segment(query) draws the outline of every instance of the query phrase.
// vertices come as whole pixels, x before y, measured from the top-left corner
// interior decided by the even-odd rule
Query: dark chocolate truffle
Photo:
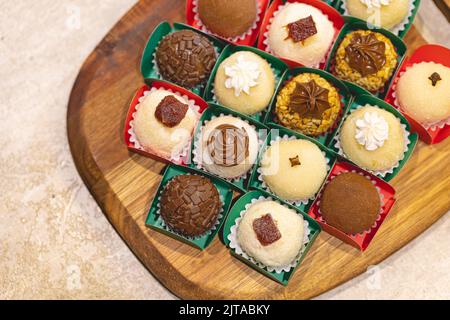
[[[198,0],[198,8],[199,18],[207,29],[213,33],[226,38],[231,38],[243,35],[250,30],[257,18],[257,4],[256,0]]]
[[[380,198],[377,190],[370,180],[356,173],[342,173],[330,181],[326,186],[320,201],[320,208],[322,216],[326,223],[348,234],[358,234],[370,229],[375,222],[380,212]]]
[[[156,62],[160,73],[163,78],[189,89],[206,82],[215,64],[217,57],[215,49],[213,45],[206,37],[191,30],[182,30],[167,35],[160,43],[156,52]]]
[[[208,179],[204,177],[195,175],[179,175],[172,179],[167,185],[161,196],[160,205],[160,209],[161,217],[169,228],[182,235],[190,237],[194,237],[202,235],[213,227],[217,221],[221,206],[222,205],[218,191],[214,184]]]

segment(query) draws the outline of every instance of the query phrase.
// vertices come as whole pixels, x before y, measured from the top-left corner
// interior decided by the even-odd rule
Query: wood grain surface
[[[191,247],[145,227],[144,223],[152,199],[160,180],[164,164],[128,152],[123,139],[123,127],[128,105],[134,93],[143,82],[139,70],[140,56],[148,37],[155,26],[163,20],[184,21],[184,0],[142,0],[124,16],[87,59],[80,72],[70,97],[67,120],[69,142],[76,165],[84,181],[109,220],[136,255],[161,283],[179,297],[189,299],[307,299],[324,292],[366,271],[368,266],[377,264],[409,242],[429,227],[450,209],[449,191],[450,187],[450,139],[431,147],[420,142],[413,156],[402,172],[391,182],[397,191],[397,203],[367,251],[363,253],[322,232],[302,265],[293,277],[286,288],[258,273],[231,256],[218,236],[207,250],[201,252]],[[405,39],[410,51],[425,42],[413,27]]]

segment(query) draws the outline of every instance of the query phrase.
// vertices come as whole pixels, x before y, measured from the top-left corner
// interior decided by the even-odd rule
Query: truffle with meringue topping
[[[403,21],[404,21],[408,14],[411,0],[346,0],[344,3],[350,15],[351,15],[366,21],[375,26],[384,28],[389,30],[393,28]]]
[[[275,75],[269,63],[264,59],[255,53],[248,51],[240,51],[231,55],[220,64],[217,71],[214,82],[214,93],[218,102],[224,106],[247,115],[253,115],[265,109],[269,104],[275,90]]]
[[[365,169],[378,172],[388,170],[396,166],[403,157],[406,148],[404,136],[405,132],[399,119],[389,112],[375,106],[365,105],[352,112],[345,120],[340,132],[339,139],[341,148],[346,157],[357,165]]]

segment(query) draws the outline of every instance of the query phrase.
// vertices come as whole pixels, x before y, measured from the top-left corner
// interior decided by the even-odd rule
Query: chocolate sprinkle
[[[291,165],[291,167],[295,167],[296,166],[301,165],[301,163],[299,159],[299,158],[298,154],[296,157],[290,158],[289,158]]]
[[[427,79],[431,80],[433,88],[435,85],[436,87],[437,82],[441,80],[442,80],[442,79],[438,73],[436,72],[435,72]]]
[[[239,128],[235,126],[227,124],[223,124],[213,129],[207,141],[207,145],[209,153],[214,163],[217,165],[225,167],[232,167],[244,162],[249,155],[249,136],[244,128]]]
[[[269,213],[253,221],[253,229],[258,239],[262,246],[267,246],[277,241],[281,238],[281,234],[277,227],[277,226],[271,215]]]
[[[350,67],[360,73],[364,77],[378,72],[386,63],[385,51],[386,47],[385,43],[377,39],[374,33],[371,33],[366,36],[362,35],[359,33],[355,33],[352,38],[349,45],[345,48],[346,54],[346,60]]]
[[[177,99],[173,96],[166,96],[158,105],[155,111],[155,116],[157,120],[167,127],[171,128],[177,126],[184,118],[188,110],[188,105],[182,103]]]
[[[156,53],[156,60],[159,71],[162,77],[179,85],[189,89],[206,82],[216,62],[216,52],[212,43],[204,36],[190,30],[183,30],[167,35],[160,43]]]
[[[290,100],[288,104],[289,109],[297,113],[302,117],[309,116],[307,117],[321,118],[324,111],[330,108],[330,105],[328,100],[329,90],[325,88],[320,87],[314,80],[310,80],[309,82],[305,83],[296,83],[296,87],[291,95]]]
[[[193,237],[202,235],[213,227],[217,221],[221,206],[220,196],[217,189],[213,183],[205,177],[194,175],[179,175],[172,179],[167,185],[161,196],[160,205],[160,209],[161,217],[169,228],[178,233],[185,236]]]
[[[312,36],[318,33],[315,23],[311,15],[306,18],[300,19],[292,23],[290,23],[286,26],[288,30],[288,36],[286,40],[290,38],[295,42],[303,41]]]

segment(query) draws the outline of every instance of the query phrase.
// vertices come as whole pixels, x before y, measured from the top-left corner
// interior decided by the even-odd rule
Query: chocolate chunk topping
[[[205,37],[197,33],[190,30],[183,30],[167,35],[160,43],[156,53],[156,60],[159,71],[163,78],[186,88],[192,88],[206,81],[208,78],[216,62],[216,53],[213,44]]]
[[[269,213],[253,221],[253,229],[259,241],[263,246],[267,246],[275,242],[281,238],[281,234],[277,227],[277,226],[271,215]]]
[[[307,117],[321,118],[324,111],[330,108],[330,105],[328,99],[329,90],[321,87],[313,80],[312,80],[307,83],[296,83],[296,87],[291,95],[290,100],[288,104],[289,109],[297,113],[302,117],[309,116]]]
[[[235,126],[227,124],[223,124],[212,130],[211,134],[208,138],[207,143],[208,150],[213,162],[217,165],[225,167],[232,167],[244,162],[249,155],[249,136],[244,128],[239,128]]]
[[[184,118],[188,110],[188,105],[182,103],[177,99],[173,96],[166,96],[158,105],[155,111],[155,115],[156,119],[164,125],[171,128],[177,126]]]
[[[290,23],[286,26],[288,30],[288,35],[287,39],[291,38],[294,42],[298,42],[303,41],[312,36],[318,33],[315,23],[311,15],[306,18],[300,19],[292,23]]]
[[[299,158],[298,154],[296,157],[290,158],[289,158],[291,165],[291,167],[295,167],[296,166],[301,165],[301,163],[299,159]]]
[[[211,181],[205,177],[194,175],[179,175],[172,179],[167,185],[161,196],[160,205],[160,210],[161,216],[167,226],[174,231],[182,235],[192,237],[202,235],[213,227],[217,220],[220,211],[221,205],[220,197],[217,189]]]
[[[360,73],[364,77],[378,72],[386,64],[385,48],[386,46],[384,42],[380,41],[376,38],[375,34],[371,33],[366,36],[364,36],[358,33],[355,33],[352,38],[349,45],[345,48],[346,54],[346,60],[350,67]]]
[[[442,79],[438,73],[436,72],[435,72],[427,79],[431,80],[432,84],[432,86],[436,86],[436,85],[438,81],[442,80]]]

